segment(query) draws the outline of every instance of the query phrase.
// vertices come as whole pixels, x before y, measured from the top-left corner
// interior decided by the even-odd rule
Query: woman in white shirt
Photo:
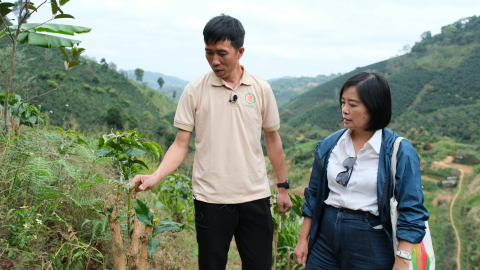
[[[393,150],[393,144],[398,135],[386,128],[391,118],[391,97],[389,85],[384,76],[378,71],[364,71],[353,76],[344,83],[340,93],[340,101],[345,129],[338,131],[327,138],[319,142],[314,152],[315,158],[309,185],[305,190],[306,201],[303,211],[304,221],[300,234],[300,239],[294,252],[297,263],[304,265],[308,269],[408,269],[409,261],[403,255],[412,252],[415,243],[421,242],[425,233],[425,222],[428,218],[428,213],[423,204],[423,194],[421,186],[420,168],[418,155],[408,140],[403,140],[399,148],[397,158],[397,198],[399,202],[398,209],[401,214],[397,223],[398,250],[403,251],[402,257],[394,257],[393,250],[389,200],[393,190],[393,178],[391,174],[391,157]]]

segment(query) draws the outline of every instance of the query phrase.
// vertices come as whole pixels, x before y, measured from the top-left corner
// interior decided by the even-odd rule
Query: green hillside
[[[58,86],[66,76],[64,87],[45,96],[36,99],[32,102],[40,104],[42,112],[54,112],[48,114],[52,125],[63,126],[66,120],[79,126],[83,130],[93,129],[97,126],[102,126],[106,124],[113,127],[112,121],[108,121],[105,117],[110,107],[115,106],[120,107],[120,115],[113,114],[112,118],[121,118],[119,121],[128,127],[138,129],[144,133],[152,135],[156,133],[161,117],[175,110],[177,103],[162,94],[152,89],[133,82],[107,64],[100,64],[87,57],[80,57],[81,65],[74,68],[66,75],[63,63],[63,56],[58,49],[45,49],[28,45],[19,45],[16,64],[18,68],[18,77],[13,83],[11,92],[15,92],[25,98],[44,93]],[[0,44],[0,67],[1,71],[0,78],[0,88],[4,88],[6,71],[9,66],[9,45],[4,38]]]
[[[392,127],[401,132],[406,132],[412,127],[424,126],[429,132],[439,136],[448,136],[467,143],[480,142],[478,121],[471,117],[479,112],[480,92],[480,17],[473,16],[442,28],[442,33],[432,36],[429,31],[422,35],[422,40],[416,43],[408,54],[363,67],[357,69],[325,83],[295,98],[281,108],[284,115],[289,115],[287,124],[297,128],[308,123],[329,131],[338,130],[341,126],[341,114],[338,103],[339,90],[347,78],[360,71],[368,69],[375,69],[384,73],[388,80],[392,91],[393,109]]]
[[[293,98],[319,85],[335,78],[342,75],[339,72],[338,74],[324,75],[319,75],[315,77],[289,77],[289,76],[276,79],[268,80],[270,84],[275,95],[278,106],[280,106],[288,102]]]

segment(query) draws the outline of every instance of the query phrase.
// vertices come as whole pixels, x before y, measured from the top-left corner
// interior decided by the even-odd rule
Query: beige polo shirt
[[[256,76],[252,75],[242,66],[244,73],[238,85],[233,89],[223,80],[211,72],[189,83],[180,97],[174,121],[174,127],[191,132],[195,131],[195,145],[196,149],[193,170],[192,184],[194,197],[198,200],[210,203],[233,204],[251,201],[271,196],[261,142],[261,129],[267,132],[279,130],[280,124],[279,116],[276,101],[270,85],[265,81]],[[233,96],[233,90],[238,98],[235,103],[228,102]]]

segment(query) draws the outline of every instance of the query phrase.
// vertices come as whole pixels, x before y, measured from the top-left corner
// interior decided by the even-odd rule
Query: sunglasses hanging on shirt
[[[342,165],[346,170],[346,171],[341,172],[337,175],[336,180],[337,183],[345,187],[347,186],[351,176],[356,159],[356,157],[349,157],[345,159]]]

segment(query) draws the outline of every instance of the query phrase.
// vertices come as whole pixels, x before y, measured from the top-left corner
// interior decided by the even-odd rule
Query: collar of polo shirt
[[[241,79],[239,83],[239,84],[250,85],[252,84],[252,80],[251,76],[248,71],[243,67],[245,66],[241,66],[242,70],[244,71]],[[218,77],[214,74],[211,76],[210,77],[210,83],[215,86],[220,86],[227,85],[227,84],[223,79]]]

